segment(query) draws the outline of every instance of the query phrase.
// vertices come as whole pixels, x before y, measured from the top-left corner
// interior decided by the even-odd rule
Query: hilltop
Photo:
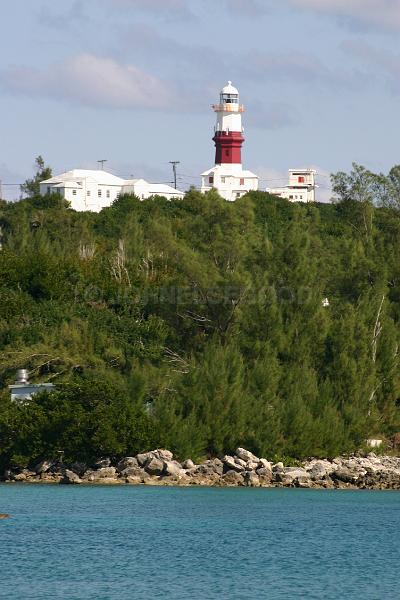
[[[192,189],[183,200],[170,201],[157,197],[143,202],[125,195],[100,213],[75,213],[55,196],[35,197],[14,203],[0,203],[2,246],[0,256],[0,374],[2,386],[0,405],[0,463],[22,465],[63,452],[68,460],[89,460],[101,456],[128,456],[157,447],[169,447],[180,459],[230,454],[240,445],[260,456],[303,458],[309,456],[324,457],[357,450],[369,436],[389,438],[400,430],[399,309],[400,285],[400,218],[397,211],[350,200],[333,205],[292,204],[262,192],[252,192],[232,204],[221,199],[214,190],[204,195]],[[38,397],[24,408],[10,403],[7,387],[19,367],[29,368],[32,380],[55,382],[58,392]]]

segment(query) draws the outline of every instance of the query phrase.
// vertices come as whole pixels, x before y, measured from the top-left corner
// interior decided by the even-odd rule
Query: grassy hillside
[[[214,191],[205,196],[191,190],[183,201],[169,202],[159,197],[142,203],[133,197],[123,197],[99,214],[73,212],[52,196],[0,204],[2,247],[0,256],[0,454],[3,465],[12,459],[19,463],[64,451],[67,457],[88,459],[103,454],[128,454],[157,446],[168,446],[181,457],[229,452],[240,444],[262,455],[331,455],[359,447],[367,436],[390,435],[400,429],[399,310],[400,286],[400,217],[396,211],[349,200],[336,205],[294,205],[257,191],[233,203],[224,202]],[[32,380],[56,382],[58,393],[39,398],[25,408],[11,405],[6,388],[19,366],[29,368]],[[321,305],[324,297],[329,297],[329,307]]]

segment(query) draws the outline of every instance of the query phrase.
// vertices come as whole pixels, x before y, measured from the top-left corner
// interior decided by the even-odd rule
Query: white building
[[[244,141],[242,122],[242,114],[245,108],[240,104],[238,91],[230,82],[221,90],[219,103],[212,106],[217,115],[213,139],[216,148],[215,159],[215,166],[201,174],[202,182],[201,189],[203,193],[215,188],[222,197],[229,201],[233,201],[250,191],[258,189],[258,177],[253,172],[242,169],[241,148]]]
[[[87,211],[98,212],[104,208],[109,206],[122,194],[135,194],[141,199],[145,199],[155,195],[160,195],[170,198],[174,197],[182,198],[185,194],[165,184],[150,184],[143,179],[125,180],[103,170],[91,170],[75,169],[50,178],[40,183],[40,192],[42,196],[51,193],[57,193],[70,203],[71,208],[77,211]]]
[[[17,378],[14,384],[8,386],[10,391],[12,401],[22,403],[31,399],[35,395],[41,392],[50,392],[55,390],[54,384],[49,383],[33,384],[29,383],[27,370],[23,369],[19,369],[17,373]]]
[[[316,184],[316,170],[312,169],[289,169],[289,182],[287,186],[275,188],[266,188],[266,192],[287,199],[292,202],[315,202],[315,191],[318,186]]]
[[[138,198],[143,200],[155,195],[162,196],[168,199],[175,198],[183,198],[185,194],[182,192],[166,184],[154,183],[150,183],[142,179],[135,179],[131,180],[125,180],[121,193],[126,194],[135,194]]]

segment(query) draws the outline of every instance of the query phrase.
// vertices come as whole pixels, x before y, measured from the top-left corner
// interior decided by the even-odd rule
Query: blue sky
[[[34,157],[41,153],[56,173],[76,167],[96,168],[98,159],[109,159],[106,168],[121,176],[144,177],[152,181],[171,182],[170,160],[179,160],[180,188],[199,184],[199,173],[213,165],[214,154],[212,136],[214,117],[209,105],[218,99],[219,90],[229,78],[238,87],[247,110],[244,117],[246,143],[243,150],[243,164],[261,175],[261,186],[285,184],[287,168],[313,166],[319,170],[322,197],[328,197],[329,172],[350,168],[353,160],[377,171],[386,171],[399,161],[400,48],[398,42],[400,30],[400,0],[62,0],[13,0],[0,6],[2,29],[0,44],[0,117],[1,121],[0,178],[4,184],[19,183],[32,175]],[[18,188],[6,186],[6,197],[18,196]]]

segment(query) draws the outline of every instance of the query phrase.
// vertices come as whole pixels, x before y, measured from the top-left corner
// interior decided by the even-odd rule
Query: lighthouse
[[[249,191],[258,189],[258,177],[250,171],[243,170],[241,154],[242,145],[244,141],[242,119],[244,108],[240,103],[238,90],[230,82],[221,90],[219,103],[211,105],[216,115],[216,122],[213,140],[215,144],[215,166],[201,174],[202,184],[201,189],[203,193],[215,188],[224,199],[234,201]]]

